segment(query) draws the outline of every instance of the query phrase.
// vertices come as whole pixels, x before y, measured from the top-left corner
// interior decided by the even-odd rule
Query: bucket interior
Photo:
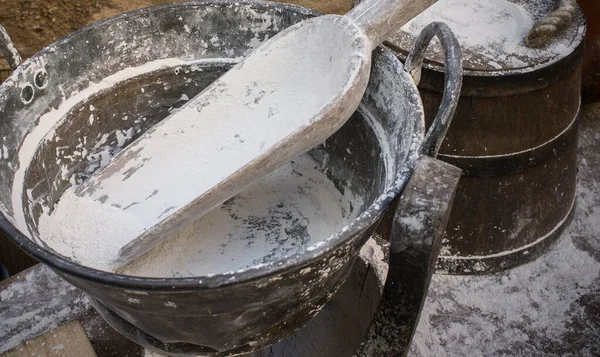
[[[4,143],[4,159],[0,164],[0,176],[4,179],[0,191],[3,213],[22,232],[46,248],[88,266],[75,252],[48,244],[40,232],[40,217],[51,213],[66,189],[82,182],[132,141],[210,84],[253,48],[279,31],[309,14],[298,7],[287,7],[287,11],[266,4],[216,5],[189,4],[182,6],[168,6],[135,12],[82,30],[48,48],[23,65],[0,88],[0,104],[5,110],[5,119],[0,125]],[[259,181],[211,213],[214,219],[194,224],[175,237],[147,254],[127,271],[134,275],[160,277],[200,276],[226,272],[206,270],[206,266],[235,270],[283,259],[336,233],[355,220],[396,183],[398,167],[414,158],[414,141],[421,128],[414,122],[422,119],[420,104],[410,83],[389,85],[399,87],[396,93],[381,94],[388,90],[383,83],[371,86],[360,108],[341,130],[317,148],[292,160],[275,173]],[[155,264],[160,257],[173,261],[173,256],[165,258],[162,249],[175,253],[180,264]],[[29,104],[23,100],[23,90],[31,82],[36,94]],[[383,65],[389,59],[377,53],[383,66],[374,65],[374,72],[393,70]],[[266,200],[255,200],[276,191],[291,199],[291,204],[276,195]],[[200,258],[213,263],[190,269],[190,263]],[[214,222],[225,222],[222,229],[205,229]],[[35,83],[41,70],[48,74],[43,83]],[[222,266],[226,251],[233,260]],[[200,240],[193,232],[205,230]]]
[[[276,172],[260,180],[145,256],[126,271],[130,274],[152,276],[200,276],[238,270],[284,258],[336,233],[351,222],[375,200],[386,183],[367,173],[363,174],[352,168],[361,164],[354,152],[368,153],[371,160],[379,158],[380,152],[375,135],[358,114],[349,126],[320,146],[307,153],[293,159]],[[33,235],[54,250],[56,242],[44,242],[44,233],[38,231],[41,216],[52,211],[66,189],[83,181],[146,130],[167,116],[174,109],[182,105],[227,70],[232,62],[212,60],[208,63],[197,63],[158,70],[120,83],[77,103],[37,149],[25,179],[25,187],[36,187],[26,195],[34,199],[25,207],[26,219]],[[87,265],[73,249],[75,259]],[[158,264],[157,259],[165,260],[166,264]],[[57,251],[64,255],[67,251]]]

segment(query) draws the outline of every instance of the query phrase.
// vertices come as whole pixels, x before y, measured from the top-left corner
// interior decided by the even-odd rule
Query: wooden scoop
[[[148,131],[126,148],[75,191],[77,196],[120,208],[126,213],[142,220],[147,228],[120,250],[117,265],[123,265],[145,253],[167,238],[235,195],[257,179],[276,169],[296,155],[305,152],[323,142],[343,125],[358,107],[369,80],[372,50],[383,41],[392,30],[400,27],[433,4],[436,0],[365,0],[345,16],[328,15],[307,20],[286,29],[256,49],[251,54],[178,110]]]

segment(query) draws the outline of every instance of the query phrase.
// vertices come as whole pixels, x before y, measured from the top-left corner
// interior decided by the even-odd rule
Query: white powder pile
[[[448,24],[456,36],[460,39],[461,45],[472,48],[483,48],[490,46],[505,46],[520,42],[526,32],[530,29],[533,22],[525,9],[521,6],[505,0],[483,1],[461,0],[440,0],[419,16],[403,27],[404,30],[416,36],[424,26],[434,21],[441,21]]]
[[[73,259],[84,265],[103,270],[110,270],[114,260],[120,248],[129,242],[130,238],[143,230],[144,226],[136,217],[116,207],[109,206],[88,198],[76,197],[73,186],[65,192],[51,214],[42,214],[39,219],[39,239],[56,252],[62,255]]]
[[[551,42],[548,47],[541,49],[533,49],[526,46],[524,40],[534,24],[534,18],[539,17],[535,4],[518,4],[514,2],[503,0],[440,0],[401,29],[415,38],[430,22],[439,21],[446,23],[456,36],[463,50],[464,61],[471,65],[489,67],[493,69],[499,69],[508,68],[513,69],[525,67],[538,63],[540,58],[561,56],[570,53],[577,41],[573,43],[572,38],[559,38]],[[439,41],[433,39],[433,51],[440,53]]]

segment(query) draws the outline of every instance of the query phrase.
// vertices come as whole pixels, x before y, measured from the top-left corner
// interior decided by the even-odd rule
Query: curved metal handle
[[[460,169],[439,160],[423,156],[417,164],[412,175],[401,196],[395,209],[390,238],[389,269],[379,306],[363,342],[356,355],[360,357],[389,356],[405,356],[417,326],[435,267],[456,189],[461,175]]]
[[[444,52],[445,60],[444,66],[445,70],[445,84],[443,96],[438,112],[425,137],[422,149],[422,153],[429,156],[436,157],[440,147],[448,129],[457,106],[462,86],[462,63],[460,46],[456,38],[448,26],[441,22],[433,22],[424,28],[416,39],[410,52],[406,60],[405,67],[406,71],[410,73],[417,85],[420,81],[423,62],[426,51],[431,41],[434,36],[440,40],[442,48]]]
[[[546,46],[559,36],[563,29],[569,26],[576,14],[577,10],[577,5],[576,0],[560,0],[557,9],[541,19],[535,22],[525,39],[525,44],[531,48],[540,48]]]
[[[14,71],[22,62],[21,57],[9,36],[4,27],[0,25],[0,50],[6,58],[10,67]]]

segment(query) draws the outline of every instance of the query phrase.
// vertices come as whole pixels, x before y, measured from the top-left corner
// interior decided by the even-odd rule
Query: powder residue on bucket
[[[135,256],[149,248],[234,195],[255,179],[276,168],[294,154],[303,152],[322,142],[347,120],[360,101],[360,97],[349,90],[350,86],[360,88],[359,84],[366,84],[359,70],[365,61],[354,40],[358,32],[327,23],[312,24],[308,22],[286,35],[282,33],[277,41],[266,43],[169,116],[155,125],[115,157],[113,162],[90,177],[75,193],[83,199],[91,198],[105,205],[121,209],[125,215],[136,215],[135,220],[143,223],[142,229],[131,235],[128,243],[133,244]],[[331,41],[333,45],[323,54],[317,40]],[[323,31],[313,32],[313,26],[323,26]],[[148,234],[139,240],[135,239],[144,233]],[[351,56],[353,60],[342,60]]]
[[[52,214],[42,214],[39,219],[39,239],[59,254],[73,259],[84,265],[103,270],[109,269],[119,249],[128,242],[130,237],[143,229],[143,225],[135,216],[124,213],[120,209],[105,205],[92,199],[76,197],[73,189],[69,189],[63,195],[60,202],[56,205]]]
[[[221,273],[243,269],[260,261],[274,261],[290,254],[298,253],[305,247],[329,238],[356,217],[357,211],[363,204],[348,186],[341,195],[324,172],[330,169],[327,160],[316,162],[306,157],[287,166],[275,175],[280,181],[257,182],[260,202],[244,198],[244,194],[229,203],[228,210],[239,210],[238,216],[246,215],[247,222],[236,225],[223,213],[224,207],[215,210],[213,219],[222,221],[214,222],[201,221],[208,225],[226,223],[231,232],[217,239],[231,240],[227,255],[232,254],[234,258],[227,258],[231,265],[223,264],[223,251],[226,241],[216,244],[212,234],[223,233],[202,229],[200,221],[192,225],[211,237],[205,238],[207,246],[202,254],[182,257],[171,256],[172,261],[186,262],[178,268],[161,269],[172,264],[165,262],[161,267],[159,259],[156,267],[145,273],[146,265],[140,264],[131,274],[167,276],[177,276]],[[56,140],[56,128],[63,123],[65,116],[81,103],[87,101],[100,91],[110,90],[124,81],[170,67],[176,68],[189,63],[178,60],[161,60],[145,64],[138,68],[128,68],[109,77],[104,80],[66,98],[62,104],[40,118],[39,123],[25,139],[19,153],[19,167],[13,186],[13,207],[16,212],[16,223],[20,229],[54,251],[83,265],[102,270],[114,270],[113,262],[121,248],[149,226],[142,215],[132,215],[122,208],[90,197],[75,196],[75,186],[64,192],[56,205],[41,204],[42,216],[29,217],[25,209],[22,195],[28,168],[42,143]],[[97,151],[80,155],[87,161],[87,167],[83,169],[87,175],[103,166],[131,140],[132,128],[123,127],[115,136],[114,143],[107,141],[109,133],[99,133],[96,139]],[[219,257],[220,268],[209,261],[205,271],[197,267],[185,268],[185,264],[196,264],[206,257]],[[176,241],[198,240],[201,233],[188,231],[172,238]],[[63,169],[62,178],[74,185],[78,184],[73,178],[78,173]],[[38,226],[30,232],[26,222],[26,216]],[[260,224],[270,224],[270,233],[259,228]],[[90,111],[93,115],[99,111],[89,103]],[[273,207],[274,201],[283,207]],[[63,160],[58,152],[56,160]],[[254,233],[255,239],[247,238]],[[243,243],[248,246],[236,246]]]
[[[14,217],[9,214],[5,215],[12,219],[19,230],[26,235],[31,236],[26,222],[23,198],[23,193],[25,186],[26,173],[39,147],[46,141],[55,139],[55,128],[62,123],[73,107],[86,100],[101,91],[108,90],[129,79],[164,68],[184,65],[189,62],[174,58],[153,61],[137,67],[126,68],[111,75],[96,83],[91,83],[84,89],[76,93],[73,93],[56,108],[51,109],[40,117],[37,124],[23,140],[18,152],[18,161],[19,165],[14,175],[12,194],[12,206]]]

